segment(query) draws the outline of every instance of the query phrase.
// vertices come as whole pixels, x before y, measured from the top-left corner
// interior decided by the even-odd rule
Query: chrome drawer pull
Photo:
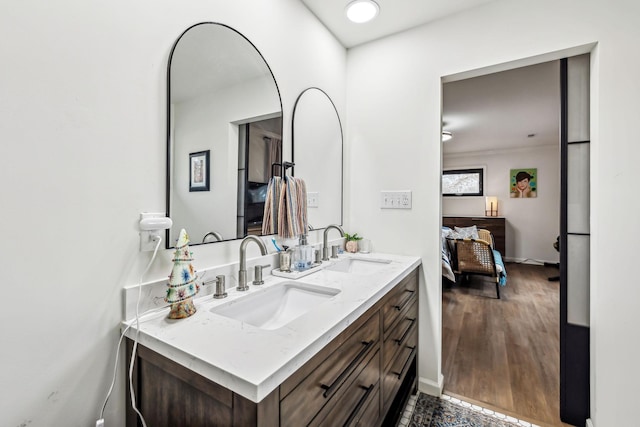
[[[326,398],[331,395],[332,395],[339,386],[348,375],[352,372],[355,367],[361,360],[365,355],[369,349],[375,342],[371,340],[367,342],[363,341],[361,342],[364,346],[343,372],[335,379],[331,385],[321,384],[321,388],[325,390],[322,396]]]
[[[402,343],[406,338],[412,328],[413,324],[416,320],[416,318],[410,319],[412,318],[407,318],[404,320],[407,320],[411,322],[410,326],[407,328],[401,337],[401,338],[395,340],[397,344],[397,345],[401,345]]]
[[[345,427],[350,425],[354,420],[357,415],[367,400],[370,394],[374,388],[374,384],[372,384],[368,387],[358,386],[366,391],[362,398],[361,398],[356,406],[343,426]]]
[[[398,376],[398,379],[401,379],[409,365],[411,360],[412,360],[416,352],[416,346],[411,347],[407,346],[406,348],[411,349],[411,352],[408,358],[405,362],[400,372],[392,372]]]

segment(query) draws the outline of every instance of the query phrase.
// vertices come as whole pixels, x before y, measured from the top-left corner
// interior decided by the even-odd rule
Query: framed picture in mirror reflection
[[[205,151],[195,152],[189,154],[189,174],[190,178],[189,187],[189,192],[202,191],[210,191],[210,150]]]

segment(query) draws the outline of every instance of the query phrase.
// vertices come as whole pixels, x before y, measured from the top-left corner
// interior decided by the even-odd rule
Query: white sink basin
[[[339,289],[292,281],[287,281],[249,294],[219,306],[213,307],[210,311],[216,314],[241,321],[265,330],[275,330],[285,325],[341,292]]]
[[[374,273],[387,266],[392,261],[387,259],[359,258],[345,258],[345,259],[335,262],[325,268],[328,270],[348,273],[361,274],[369,274]]]

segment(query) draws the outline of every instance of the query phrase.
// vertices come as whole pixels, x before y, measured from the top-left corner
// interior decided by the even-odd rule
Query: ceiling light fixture
[[[346,14],[349,20],[355,23],[364,23],[372,20],[378,15],[379,11],[379,7],[377,3],[371,0],[356,0],[349,3],[346,8]]]
[[[442,142],[445,142],[451,140],[453,136],[451,132],[449,131],[442,131]]]

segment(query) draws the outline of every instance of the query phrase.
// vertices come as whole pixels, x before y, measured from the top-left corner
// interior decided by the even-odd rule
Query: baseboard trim
[[[536,265],[540,265],[541,266],[546,264],[544,263],[551,264],[556,264],[559,262],[557,261],[541,260],[525,258],[520,258],[508,257],[504,256],[503,259],[505,262],[509,262],[527,264]]]
[[[594,423],[593,422],[589,417],[586,421],[586,427],[595,427]]]
[[[418,389],[420,392],[434,396],[441,396],[443,391],[444,383],[444,376],[439,374],[439,381],[437,382],[431,380],[426,378],[420,377],[418,383]]]

